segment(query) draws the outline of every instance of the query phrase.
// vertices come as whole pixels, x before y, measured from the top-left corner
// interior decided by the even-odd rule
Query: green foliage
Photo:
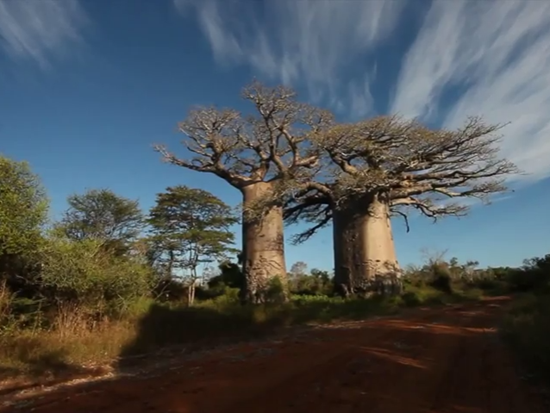
[[[288,285],[279,277],[274,277],[269,280],[268,286],[266,292],[266,298],[267,302],[272,303],[282,303],[287,300],[288,292]]]
[[[329,272],[317,269],[312,269],[310,274],[305,274],[301,272],[294,274],[290,273],[288,284],[284,286],[279,278],[272,280],[268,289],[269,298],[277,301],[282,299],[284,302],[284,297],[289,294],[295,295],[312,296],[328,296],[333,294],[334,286]],[[223,294],[226,288],[237,289],[243,289],[245,280],[240,267],[237,264],[227,261],[221,263],[219,267],[220,274],[210,279],[208,283],[208,290],[214,297]]]
[[[104,246],[109,248],[119,255],[126,252],[131,242],[136,239],[143,227],[143,216],[137,201],[124,198],[108,189],[93,189],[81,194],[74,194],[68,197],[69,207],[62,219],[55,227],[55,231],[73,240],[85,240],[90,239],[102,241]]]
[[[42,228],[47,219],[48,201],[41,183],[37,175],[33,174],[27,162],[18,162],[0,155],[0,262],[2,257],[8,255],[24,255],[33,252],[40,243]]]
[[[291,274],[289,282],[291,291],[295,294],[302,295],[332,295],[334,288],[329,272],[313,268],[309,274],[301,273]]]

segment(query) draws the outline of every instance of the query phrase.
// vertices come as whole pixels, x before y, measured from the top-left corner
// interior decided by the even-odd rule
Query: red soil
[[[368,413],[482,413],[534,413],[548,411],[530,395],[516,373],[513,362],[496,335],[495,325],[506,299],[492,299],[479,303],[433,309],[422,309],[397,317],[336,324],[310,330],[283,341],[243,344],[228,350],[217,350],[166,370],[154,376],[117,379],[79,387],[69,387],[34,398],[23,404],[0,408],[0,412],[67,413],[137,413],[142,412],[157,413],[293,413],[349,412]]]

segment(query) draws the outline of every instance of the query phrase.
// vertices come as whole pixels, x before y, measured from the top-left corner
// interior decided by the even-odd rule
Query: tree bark
[[[284,228],[282,207],[278,205],[272,205],[260,216],[250,217],[246,212],[243,216],[243,273],[245,278],[244,301],[257,304],[275,300],[286,299],[286,269],[284,251]],[[244,205],[245,209],[259,200],[266,199],[270,194],[272,187],[270,183],[261,182],[243,187]]]
[[[333,217],[334,254],[335,268],[335,283],[339,293],[345,296],[354,295],[392,295],[401,293],[401,273],[396,256],[389,212],[389,205],[381,195],[369,195],[369,196],[353,202],[342,208],[335,209]]]

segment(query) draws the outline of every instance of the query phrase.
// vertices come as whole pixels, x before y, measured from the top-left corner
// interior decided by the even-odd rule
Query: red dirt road
[[[485,302],[434,309],[419,309],[398,317],[337,324],[310,330],[285,340],[240,345],[229,350],[218,350],[144,378],[123,378],[80,387],[70,387],[35,398],[26,403],[0,408],[0,412],[67,413],[140,413],[285,413],[346,413],[350,412],[365,413],[534,413],[548,411],[529,394],[515,371],[514,364],[498,338],[494,328],[506,300],[492,299]]]

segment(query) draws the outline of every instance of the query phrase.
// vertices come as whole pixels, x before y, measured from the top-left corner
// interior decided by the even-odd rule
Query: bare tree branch
[[[191,110],[185,120],[179,123],[178,128],[185,136],[182,142],[187,151],[191,153],[191,158],[180,158],[161,145],[155,145],[155,150],[161,154],[165,161],[194,171],[213,173],[238,188],[257,182],[267,182],[284,178],[294,178],[306,174],[303,170],[317,166],[320,151],[311,145],[308,138],[310,134],[326,130],[333,122],[332,116],[329,112],[297,101],[295,92],[285,87],[267,88],[255,81],[243,90],[242,97],[254,104],[256,115],[244,116],[235,110],[200,107]]]
[[[316,180],[303,183],[301,193],[286,206],[285,220],[290,223],[302,220],[313,224],[312,230],[332,216],[327,211],[325,216],[316,215],[317,211],[324,210],[317,204],[326,205],[331,203],[334,209],[346,205],[347,201],[360,200],[366,193],[385,193],[390,201],[390,213],[404,217],[408,232],[409,228],[406,208],[414,208],[422,214],[435,220],[444,216],[463,216],[468,213],[469,207],[459,202],[449,202],[463,198],[475,198],[488,203],[492,194],[506,192],[506,178],[519,172],[515,165],[505,159],[499,158],[499,136],[495,134],[502,129],[503,125],[487,125],[479,118],[471,118],[457,131],[430,129],[413,120],[405,120],[397,116],[384,116],[352,124],[341,124],[311,135],[312,142],[327,154],[322,167],[324,175],[316,174]]]
[[[231,110],[220,110],[205,107],[192,110],[185,121],[179,123],[178,130],[186,135],[186,139],[182,141],[187,150],[194,155],[189,159],[181,159],[161,145],[155,145],[155,150],[163,155],[164,161],[196,171],[213,173],[235,186],[239,187],[252,180],[254,176],[262,173],[262,168],[266,168],[267,161],[263,161],[261,154],[258,159],[253,160],[244,155],[247,148],[243,145],[245,125],[238,112]],[[248,177],[240,172],[244,169],[248,169]],[[251,143],[251,146],[260,147],[259,143]]]
[[[485,200],[493,194],[506,191],[505,178],[520,172],[509,160],[498,158],[500,136],[495,135],[504,125],[487,125],[479,118],[471,118],[457,131],[429,129],[416,121],[405,120],[396,116],[376,118],[353,124],[337,125],[326,132],[314,135],[315,143],[327,153],[330,161],[340,169],[332,175],[333,192],[338,191],[337,198],[352,197],[368,192],[386,192],[392,200],[405,200],[400,204],[413,206],[429,216],[433,216],[434,206],[425,199],[421,201],[416,197],[423,194],[453,198],[473,197]],[[463,211],[456,207],[437,208],[437,215],[455,214]]]
[[[286,224],[295,224],[299,222],[306,222],[311,223],[314,225],[303,232],[293,235],[292,240],[293,244],[299,244],[305,242],[314,235],[318,230],[323,228],[331,222],[332,218],[332,210],[333,206],[330,197],[322,193],[311,188],[305,188],[297,192],[290,198],[288,198],[284,206],[284,219]]]
[[[298,167],[312,167],[318,162],[318,156],[316,151],[306,150],[301,153],[298,146],[305,142],[311,133],[317,133],[326,129],[333,124],[333,115],[329,112],[295,100],[296,94],[292,89],[281,86],[272,89],[266,87],[255,81],[243,90],[243,97],[253,103],[260,116],[263,131],[267,138],[270,156],[270,160],[274,163],[281,174],[286,174],[289,170]]]
[[[316,224],[304,231],[300,233],[293,235],[292,240],[292,244],[296,245],[300,244],[308,240],[317,233],[317,231],[323,228],[330,223],[332,217],[331,212],[327,211],[328,213],[321,218]]]
[[[392,210],[391,213],[392,216],[398,215],[402,217],[404,220],[406,228],[406,232],[408,233],[410,232],[410,228],[408,220],[408,215],[405,213],[401,211],[397,210]]]
[[[432,218],[435,222],[439,217],[446,216],[464,216],[469,212],[469,207],[458,203],[446,204],[442,204],[438,205],[434,203],[434,201],[428,198],[424,199],[409,197],[392,201],[390,205],[392,208],[392,213],[398,210],[394,207],[403,206],[408,206],[416,209],[426,216]]]

